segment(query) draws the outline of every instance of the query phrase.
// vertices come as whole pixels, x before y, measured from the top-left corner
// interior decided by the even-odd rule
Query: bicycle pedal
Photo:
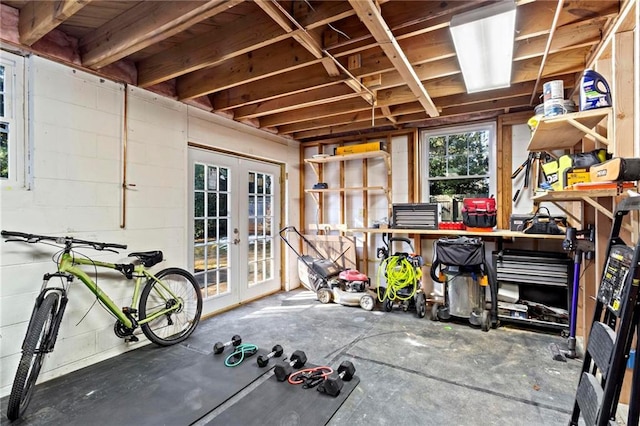
[[[130,342],[138,342],[139,340],[135,335],[132,335],[125,337],[125,342],[129,343]]]

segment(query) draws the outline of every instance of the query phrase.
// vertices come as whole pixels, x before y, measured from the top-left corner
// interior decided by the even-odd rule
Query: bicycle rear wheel
[[[168,268],[155,275],[160,281],[149,280],[145,286],[141,295],[139,310],[139,322],[151,317],[157,312],[168,308],[177,304],[181,305],[179,309],[173,311],[169,314],[163,314],[140,326],[142,331],[149,340],[161,346],[169,346],[185,340],[195,329],[200,319],[202,308],[202,298],[201,291],[193,275],[181,268]]]
[[[60,294],[51,292],[46,296],[31,318],[23,345],[22,354],[14,380],[8,403],[7,414],[8,419],[13,421],[22,416],[28,405],[33,394],[35,386],[46,352],[41,351],[42,346],[49,340],[51,328],[59,305]]]

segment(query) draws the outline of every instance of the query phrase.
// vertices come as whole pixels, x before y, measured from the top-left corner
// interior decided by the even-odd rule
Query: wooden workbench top
[[[373,234],[382,234],[386,233],[393,234],[414,234],[436,236],[477,236],[491,238],[516,238],[539,239],[553,239],[560,240],[565,238],[565,235],[534,234],[527,234],[517,231],[495,229],[491,231],[477,231],[455,230],[434,230],[416,229],[382,228],[349,228],[348,232],[357,232]]]

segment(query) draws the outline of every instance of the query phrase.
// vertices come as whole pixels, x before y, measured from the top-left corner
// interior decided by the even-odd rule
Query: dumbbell
[[[227,346],[231,346],[232,345],[235,347],[239,346],[242,342],[242,338],[238,335],[234,335],[231,340],[225,343],[219,342],[215,343],[213,348],[214,354],[219,354],[223,352]]]
[[[275,367],[275,374],[278,381],[285,381],[293,371],[294,368],[298,368],[303,367],[307,360],[306,354],[302,351],[296,349],[290,357],[290,359],[288,362],[284,362],[278,363]]]
[[[338,374],[333,374],[320,384],[318,390],[323,392],[331,396],[336,397],[340,392],[343,387],[345,381],[350,381],[353,377],[356,370],[354,364],[349,361],[343,361],[338,368]]]
[[[264,367],[268,365],[269,361],[270,358],[275,357],[280,357],[283,353],[283,349],[281,345],[276,345],[272,347],[272,352],[266,355],[259,355],[257,359],[257,363],[259,367]]]

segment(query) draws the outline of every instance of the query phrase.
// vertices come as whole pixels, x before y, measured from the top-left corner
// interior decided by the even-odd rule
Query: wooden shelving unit
[[[304,159],[305,163],[311,166],[317,178],[321,179],[321,173],[320,169],[321,165],[327,163],[380,158],[384,160],[387,170],[389,174],[391,169],[390,159],[390,155],[387,151],[381,150],[351,154],[343,155],[317,156],[310,158]],[[372,191],[384,191],[390,204],[391,202],[391,196],[389,188],[381,186],[363,186],[361,187],[344,187],[320,189],[304,189],[305,193],[312,195],[315,201],[319,201],[319,194],[328,193],[341,193],[355,191],[367,192]]]
[[[609,107],[555,116],[541,119],[529,142],[528,151],[544,151],[571,148],[585,136],[589,136],[607,146],[612,140],[598,133],[593,129],[604,119],[608,119],[607,128],[611,128],[610,124],[613,109]],[[545,201],[552,202],[557,205],[568,214],[576,219],[573,215],[557,203],[562,202],[581,201],[589,204],[609,218],[613,220],[613,212],[609,209],[602,206],[596,199],[603,197],[614,197],[624,194],[620,189],[592,189],[586,190],[551,191],[536,195],[532,199],[535,204]]]
[[[312,166],[316,177],[320,178],[320,171],[318,165],[335,162],[341,162],[353,160],[359,160],[375,158],[381,158],[385,160],[387,166],[387,170],[391,170],[390,163],[390,154],[386,151],[381,150],[377,151],[372,151],[353,154],[341,155],[318,156],[316,157],[304,159],[304,162]]]
[[[338,188],[316,189],[305,189],[304,191],[312,196],[317,203],[318,201],[318,194],[327,193],[337,193],[355,191],[366,191],[371,192],[376,191],[380,191],[384,192],[387,196],[388,202],[391,203],[391,195],[389,189],[381,186],[372,186],[368,187],[350,187]]]
[[[602,120],[609,117],[613,108],[601,108],[551,117],[541,119],[537,127],[532,136],[528,146],[528,151],[546,151],[569,148],[573,147],[583,136],[587,135],[606,145],[610,143],[608,138],[597,133],[593,128]]]
[[[319,216],[322,221],[323,204],[327,201],[323,198],[325,194],[340,194],[339,206],[330,205],[331,209],[340,208],[340,220],[346,229],[345,207],[346,203],[345,197],[346,193],[361,193],[364,207],[369,205],[369,194],[377,192],[376,196],[380,197],[379,193],[382,192],[386,198],[387,212],[391,211],[392,195],[390,188],[391,182],[391,154],[384,150],[377,150],[351,154],[339,155],[315,155],[310,158],[303,159],[304,163],[310,166],[319,182],[324,180],[323,165],[328,163],[347,162],[355,160],[360,160],[362,171],[362,180],[359,187],[356,182],[345,182],[343,165],[340,166],[340,172],[339,181],[336,186],[336,176],[328,180],[329,188],[304,188],[304,193],[310,195],[318,206]],[[383,161],[386,172],[384,184],[375,186],[369,185],[368,170],[369,162],[365,160]],[[362,252],[364,269],[366,274],[368,256],[367,252],[368,242],[368,235],[364,233],[364,240]],[[368,223],[368,213],[363,208],[362,223]],[[304,168],[303,175],[304,180]]]

